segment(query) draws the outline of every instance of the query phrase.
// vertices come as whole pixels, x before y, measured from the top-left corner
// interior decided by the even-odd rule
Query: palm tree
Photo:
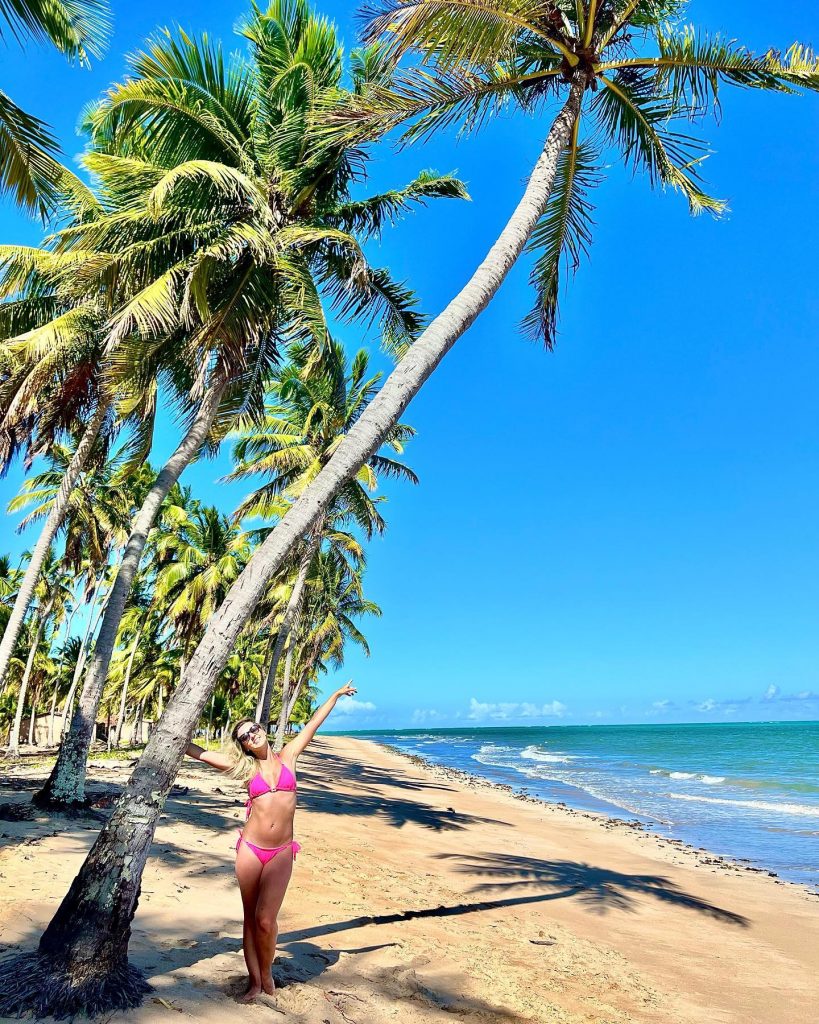
[[[345,644],[350,639],[369,656],[369,645],[354,620],[366,614],[381,616],[381,610],[375,603],[364,598],[362,588],[362,564],[352,566],[342,551],[332,547],[318,555],[317,577],[309,591],[303,617],[303,625],[298,662],[295,672],[291,674],[292,655],[295,646],[290,647],[282,683],[282,698],[274,745],[281,750],[287,728],[303,686],[319,672],[328,659],[336,667],[343,665]]]
[[[131,447],[148,449],[155,405],[155,391],[138,381],[135,389],[114,370],[107,322],[123,293],[128,294],[128,275],[120,268],[105,281],[95,280],[83,263],[100,262],[100,256],[61,251],[64,237],[71,238],[78,222],[86,225],[103,214],[106,207],[90,189],[78,182],[74,198],[64,204],[69,226],[50,237],[48,247],[0,246],[0,358],[0,472],[4,472],[20,453],[28,465],[37,455],[50,455],[63,436],[71,437],[73,451],[35,546],[0,644],[0,682],[4,678],[9,659],[30,604],[43,561],[60,528],[74,488],[87,465],[105,457],[117,432],[127,424],[137,427]],[[116,416],[114,412],[114,397],[125,403]]]
[[[199,405],[179,446],[163,468],[137,515],[108,604],[78,709],[42,798],[55,807],[83,802],[84,763],[127,596],[155,516],[170,488],[207,441],[214,445],[233,415],[251,416],[261,407],[264,379],[285,335],[303,338],[321,350],[328,341],[322,295],[329,298],[341,318],[367,323],[378,317],[389,345],[400,348],[413,338],[421,325],[411,294],[391,280],[386,271],[369,269],[359,244],[410,205],[434,197],[461,197],[466,194],[457,179],[425,172],[403,190],[360,201],[350,199],[356,153],[341,145],[322,145],[313,138],[312,120],[319,105],[341,95],[342,54],[332,25],[312,14],[304,0],[274,0],[265,15],[256,9],[243,28],[253,59],[224,66],[220,50],[207,42],[165,34],[132,60],[133,77],[111,91],[88,119],[96,152],[88,164],[106,177],[125,207],[73,232],[69,245],[102,250],[104,273],[111,273],[106,251],[114,234],[121,249],[124,216],[128,233],[136,232],[136,253],[144,257],[144,235],[156,235],[157,217],[175,241],[155,247],[151,277],[112,318],[112,338],[149,334],[176,337],[195,368],[192,391]]]
[[[53,612],[59,621],[72,594],[60,561],[51,554],[46,564],[36,590],[37,606],[33,617],[29,650],[19,688],[16,711],[9,739],[9,751],[15,755],[19,752],[20,730],[33,668],[40,645]],[[31,713],[32,719],[36,714],[36,699],[31,702]]]
[[[154,609],[152,600],[151,583],[146,572],[140,571],[134,583],[127,607],[121,621],[117,645],[121,658],[114,657],[111,667],[110,680],[119,691],[118,711],[116,729],[113,745],[118,749],[121,745],[129,692],[134,665],[143,632],[146,627],[146,621]]]
[[[295,702],[290,717],[289,725],[302,726],[310,719],[315,712],[318,703],[319,689],[315,682],[308,680],[302,686],[300,693]]]
[[[9,555],[1,555],[0,560],[0,627],[4,627],[10,613],[10,606],[19,587],[21,575],[21,570],[13,568]]]
[[[53,1010],[131,1006],[141,998],[146,983],[127,961],[127,939],[139,892],[139,882],[162,806],[183,756],[185,745],[223,670],[232,647],[275,573],[325,512],[336,493],[375,452],[446,353],[485,308],[547,214],[555,183],[566,182],[560,193],[574,198],[564,219],[574,232],[558,231],[559,238],[577,237],[577,168],[564,152],[577,154],[581,136],[576,128],[583,105],[626,160],[648,170],[654,182],[680,188],[695,205],[714,206],[701,195],[688,156],[692,150],[669,125],[715,99],[722,84],[782,90],[819,87],[819,63],[803,48],[792,49],[784,59],[773,52],[757,57],[734,44],[663,26],[680,5],[676,0],[626,0],[582,3],[488,0],[418,0],[393,3],[374,24],[374,32],[391,31],[393,53],[419,45],[423,64],[409,79],[409,102],[403,102],[400,82],[394,121],[413,113],[434,126],[464,115],[474,125],[499,97],[537,111],[548,98],[563,100],[516,211],[467,284],[419,336],[323,469],[257,551],[210,623],[118,804],[41,940],[38,953],[14,956],[0,968],[0,1012],[32,1008],[42,1016]],[[386,100],[383,94],[362,107],[365,133],[371,133]],[[541,322],[548,326],[548,288],[544,289]]]
[[[70,187],[73,176],[57,162],[58,148],[48,126],[16,105],[8,96],[0,90],[0,193],[11,192],[17,203],[27,209],[45,216],[53,209],[61,192]],[[2,15],[15,37],[50,41],[69,59],[88,66],[90,56],[102,56],[110,28],[108,5],[102,0],[8,0],[2,7]]]
[[[96,458],[79,477],[79,485],[69,494],[60,530],[64,535],[63,561],[78,571],[85,565],[100,565],[105,563],[112,544],[121,544],[125,541],[133,488],[132,482],[118,473],[116,460],[101,461]],[[7,511],[11,514],[30,508],[17,527],[18,534],[48,516],[53,508],[68,466],[72,459],[76,446],[54,444],[47,457],[48,466],[45,470],[25,480],[17,496],[8,503]]]
[[[4,678],[31,603],[39,575],[62,521],[70,495],[99,438],[111,426],[110,403],[100,392],[102,362],[94,354],[105,311],[98,297],[86,295],[80,299],[71,285],[66,285],[65,267],[57,267],[49,253],[24,246],[1,246],[0,255],[0,359],[0,472],[4,472],[19,451],[25,451],[28,463],[35,455],[49,452],[59,434],[82,427],[80,437],[32,553],[13,606],[4,624],[0,650],[0,685]],[[0,191],[11,188],[21,203],[44,214],[60,199],[65,210],[84,218],[99,208],[90,188],[54,160],[54,145],[44,125],[22,111],[0,91]],[[15,31],[49,38],[68,55],[86,62],[88,53],[99,53],[108,29],[107,5],[99,0],[79,0],[70,4],[37,0],[11,0],[2,11]]]
[[[365,350],[358,351],[350,363],[342,346],[333,340],[317,361],[307,349],[297,346],[291,347],[289,363],[270,381],[264,419],[258,426],[241,432],[233,453],[236,466],[227,479],[234,481],[264,474],[268,481],[249,495],[236,510],[236,518],[279,519],[321,470],[343,437],[354,425],[376,393],[382,374],[369,375],[369,357]],[[369,496],[377,488],[379,475],[418,482],[416,476],[401,461],[376,452],[341,490],[325,516],[317,523],[300,549],[288,597],[282,611],[265,682],[257,705],[256,716],[261,723],[268,721],[273,684],[281,658],[298,616],[311,563],[325,538],[350,544],[339,530],[342,520],[350,519],[369,537],[386,526],[377,506],[380,501]],[[407,424],[396,424],[383,442],[399,456],[414,431]],[[270,530],[261,530],[260,538],[266,537]]]
[[[250,537],[213,506],[195,508],[189,518],[172,539],[174,559],[157,573],[154,600],[173,627],[177,644],[181,646],[183,658],[197,642],[207,622],[247,563],[253,548]]]

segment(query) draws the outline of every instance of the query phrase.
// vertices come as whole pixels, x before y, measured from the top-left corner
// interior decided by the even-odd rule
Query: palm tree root
[[[91,1016],[107,1012],[137,1008],[142,1003],[144,996],[153,989],[140,970],[124,960],[101,974],[97,963],[92,972],[78,970],[76,966],[56,963],[54,959],[37,952],[15,954],[0,963],[0,1017],[19,1017],[27,1014],[39,1019],[50,1016],[60,1020],[81,1013]]]
[[[87,798],[81,800],[75,799],[65,800],[55,795],[47,782],[41,790],[37,791],[32,797],[32,804],[39,809],[46,811],[59,812],[80,812],[88,810],[91,806],[92,800]]]

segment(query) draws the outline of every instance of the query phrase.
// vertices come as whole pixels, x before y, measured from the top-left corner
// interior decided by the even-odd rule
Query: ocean
[[[783,879],[805,883],[819,890],[819,723],[779,723],[537,727],[407,730],[354,733],[442,765],[454,767],[550,802],[563,802],[571,807],[640,821],[658,833],[777,873]]]

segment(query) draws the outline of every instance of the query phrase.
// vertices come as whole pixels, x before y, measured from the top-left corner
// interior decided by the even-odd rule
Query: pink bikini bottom
[[[240,832],[236,847],[237,854],[241,844],[244,843],[256,856],[263,865],[265,865],[281,852],[291,848],[294,861],[301,847],[297,841],[293,840],[281,846],[273,848],[263,848],[255,845],[244,839]]]

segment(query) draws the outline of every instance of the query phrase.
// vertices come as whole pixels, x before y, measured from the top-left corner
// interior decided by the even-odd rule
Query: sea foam
[[[819,818],[819,806],[813,806],[794,803],[779,802],[735,800],[724,798],[700,796],[688,794],[669,793],[668,795],[671,799],[737,807],[746,809],[751,808],[758,810],[769,811],[776,814],[784,814],[814,817]]]
[[[562,763],[567,764],[576,759],[568,755],[557,753],[553,754],[544,752],[535,746],[531,745],[522,750],[520,754],[521,758],[533,760],[545,763]]]
[[[709,785],[713,785],[722,783],[726,781],[726,776],[722,776],[694,773],[696,772],[669,771],[661,769],[649,769],[649,774],[656,775],[662,775],[668,778],[676,780],[691,780],[700,782]]]

